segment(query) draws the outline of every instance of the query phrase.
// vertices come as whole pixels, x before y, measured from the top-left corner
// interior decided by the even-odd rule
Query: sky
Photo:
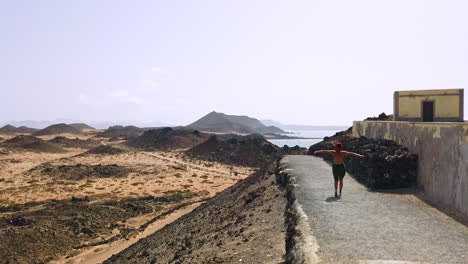
[[[86,0],[72,1],[0,0],[0,121],[70,119],[87,121],[142,122],[161,122],[177,125],[187,125],[211,111],[275,120],[288,124],[329,125],[351,125],[352,121],[393,111],[393,92],[399,90],[468,88],[468,1],[393,0],[389,1],[326,1],[188,0],[154,1]]]

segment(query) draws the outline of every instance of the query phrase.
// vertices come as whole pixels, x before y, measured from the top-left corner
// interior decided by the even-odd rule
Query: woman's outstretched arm
[[[357,153],[344,151],[340,151],[347,156],[351,156],[360,158],[364,158],[366,156]]]

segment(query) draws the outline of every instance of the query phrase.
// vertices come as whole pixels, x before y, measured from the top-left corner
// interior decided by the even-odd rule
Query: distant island
[[[286,134],[289,133],[275,126],[267,126],[262,123],[258,119],[246,116],[229,115],[213,111],[208,114],[200,119],[187,126],[187,128],[195,129],[206,132],[225,133],[248,134]]]
[[[284,130],[294,131],[315,130],[344,130],[348,128],[350,126],[329,125],[330,126],[322,125],[310,125],[290,124],[285,124],[272,120],[260,120],[262,123],[268,126],[275,126],[280,128]]]

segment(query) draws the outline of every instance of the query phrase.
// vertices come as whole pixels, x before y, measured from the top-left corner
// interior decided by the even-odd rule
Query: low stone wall
[[[377,121],[355,121],[353,127],[353,136],[364,136],[370,138],[392,140],[403,146],[408,148],[411,152],[418,155],[418,176],[417,178],[418,186],[424,190],[425,197],[430,201],[447,209],[468,217],[468,123],[431,123],[409,122]]]
[[[286,157],[278,161],[276,172],[276,180],[278,184],[286,188],[286,199],[287,201],[285,213],[286,239],[285,243],[286,249],[285,260],[284,264],[316,264],[320,262],[317,254],[318,249],[318,245],[315,239],[311,234],[308,218],[302,208],[301,204],[297,201],[295,188],[296,186],[296,180],[288,167],[288,158]]]

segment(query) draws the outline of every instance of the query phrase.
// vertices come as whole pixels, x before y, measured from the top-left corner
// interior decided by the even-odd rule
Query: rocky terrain
[[[40,152],[57,153],[62,153],[66,151],[59,146],[52,143],[47,142],[39,138],[33,136],[25,135],[20,135],[3,142],[0,146],[11,149],[20,150]]]
[[[41,164],[41,165],[30,170],[32,174],[36,171],[44,175],[44,174],[57,179],[76,180],[81,180],[94,177],[98,178],[121,177],[126,177],[131,170],[130,169],[116,164],[104,165],[99,164],[95,165],[78,164],[74,165],[53,165],[46,163]]]
[[[258,135],[240,136],[231,134],[229,135],[213,135],[206,141],[192,148],[186,152],[190,156],[210,161],[215,161],[229,164],[254,167],[260,167],[265,165],[280,157],[282,153],[280,148],[270,143],[263,136],[256,134]]]
[[[127,146],[122,138],[92,137],[97,131],[79,135],[62,132],[60,136],[48,135],[36,137],[28,135],[7,135],[7,141],[0,143],[0,236],[0,258],[8,263],[44,263],[52,260],[58,263],[99,263],[123,249],[197,207],[204,201],[253,173],[256,168],[228,165],[199,159],[185,155],[184,149],[176,150],[172,147],[192,146],[207,139],[208,135],[186,130],[182,132],[169,129],[155,137],[151,132],[141,137],[139,143],[149,142],[151,151]]]
[[[126,145],[132,147],[147,150],[153,150],[184,149],[193,147],[207,140],[209,136],[208,134],[199,132],[200,131],[189,129],[175,129],[167,127],[168,128],[154,129],[146,131],[142,135],[135,138],[127,141]]]
[[[87,155],[91,154],[100,155],[112,155],[121,154],[125,152],[126,152],[126,150],[119,148],[106,145],[102,145],[85,152],[82,154],[80,155]]]
[[[417,168],[417,155],[411,153],[405,148],[392,141],[381,139],[371,139],[363,137],[357,138],[351,136],[352,128],[346,131],[340,132],[331,137],[327,137],[322,141],[310,147],[308,151],[310,155],[315,151],[321,149],[326,149],[333,150],[335,142],[341,142],[344,146],[344,150],[359,153],[367,157],[363,159],[355,158],[346,158],[345,163],[348,172],[352,174],[358,181],[372,189],[390,189],[414,186],[416,184]],[[331,161],[331,155],[318,154],[329,161]]]
[[[59,134],[71,134],[78,135],[82,134],[82,132],[76,128],[66,124],[62,123],[60,124],[56,124],[52,125],[40,130],[33,133],[32,135],[35,136],[56,135]]]
[[[78,138],[70,138],[62,136],[58,136],[50,140],[48,140],[48,142],[53,143],[60,146],[64,148],[91,148],[99,146],[101,144],[100,141],[93,139],[89,139],[85,140]]]
[[[208,114],[200,119],[191,124],[186,127],[189,128],[207,132],[230,133],[246,134],[261,133],[259,134],[272,133],[280,134],[286,132],[277,127],[271,126],[266,126],[257,119],[246,116],[241,116],[229,115],[213,111]]]
[[[108,259],[105,263],[190,263],[194,264],[211,263],[282,263],[285,252],[285,228],[283,215],[286,207],[285,191],[275,183],[275,163],[268,168],[260,171],[224,191],[190,213],[186,215],[154,234],[142,240],[120,253]]]
[[[394,117],[393,115],[388,115],[384,113],[379,114],[377,117],[369,117],[364,120],[366,121],[393,121]]]
[[[134,199],[111,199],[94,201],[87,197],[81,198],[72,197],[69,201],[53,201],[26,206],[19,206],[1,209],[10,213],[0,219],[0,255],[3,263],[44,263],[54,259],[64,254],[72,254],[79,249],[93,245],[107,243],[120,239],[125,239],[137,233],[143,226],[126,223],[130,219],[147,214],[158,214],[185,200],[192,200],[198,197],[196,193],[168,193],[158,197],[151,196]]]

